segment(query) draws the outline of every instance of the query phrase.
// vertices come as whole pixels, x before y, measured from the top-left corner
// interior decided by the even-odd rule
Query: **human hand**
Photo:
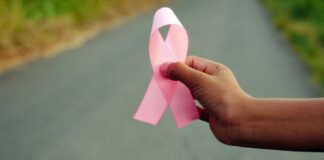
[[[203,107],[204,108],[199,108],[200,114],[200,119],[208,122],[213,133],[218,140],[226,144],[234,144],[239,137],[239,126],[242,120],[244,119],[245,107],[250,98],[241,88],[231,70],[226,66],[220,63],[194,56],[188,56],[185,63],[166,63],[161,66],[161,74],[173,80],[177,80],[185,84],[190,90],[194,98],[198,100]]]
[[[203,108],[199,108],[200,114],[200,119],[209,122],[210,129],[217,139],[225,144],[249,147],[287,150],[310,151],[324,151],[324,140],[323,136],[324,132],[324,117],[324,98],[289,99],[281,98],[255,98],[250,96],[243,91],[240,86],[231,70],[223,64],[194,56],[189,56],[185,63],[170,63],[161,65],[161,73],[165,76],[173,80],[177,80],[185,84],[190,90],[194,98],[202,104]]]

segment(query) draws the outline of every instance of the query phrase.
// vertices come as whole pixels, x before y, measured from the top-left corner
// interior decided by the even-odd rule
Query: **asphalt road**
[[[0,160],[7,160],[111,160],[123,160],[128,159],[153,160],[180,159],[227,160],[232,159],[249,160],[254,159],[271,160],[288,159],[286,160],[317,159],[323,158],[324,154],[253,149],[226,146],[218,142],[211,134],[207,124],[197,121],[182,129],[176,129],[169,111],[167,111],[161,122],[155,127],[135,121],[131,119],[145,91],[151,75],[151,70],[147,50],[148,41],[152,18],[154,12],[152,11],[123,25],[101,34],[88,42],[80,48],[66,51],[55,58],[41,60],[0,76]],[[303,63],[292,51],[277,31],[273,28],[268,16],[257,0],[179,0],[170,5],[188,31],[190,39],[190,53],[222,62],[228,65],[232,68],[244,89],[253,96],[262,97],[317,97],[317,91],[309,79],[309,73]]]

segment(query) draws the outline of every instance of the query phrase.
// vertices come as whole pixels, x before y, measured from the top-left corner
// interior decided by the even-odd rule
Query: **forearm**
[[[246,106],[246,116],[243,118],[239,128],[240,136],[239,141],[237,145],[244,146],[262,148],[282,149],[289,150],[306,150],[313,151],[320,150],[324,151],[324,99],[304,99],[300,100],[294,99],[251,99]]]

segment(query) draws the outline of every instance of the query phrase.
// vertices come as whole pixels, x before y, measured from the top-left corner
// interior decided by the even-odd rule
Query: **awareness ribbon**
[[[172,81],[162,76],[160,72],[160,65],[166,62],[184,62],[187,56],[188,44],[188,36],[186,31],[171,9],[165,7],[156,11],[152,26],[149,45],[149,51],[150,59],[153,71],[153,75],[150,82],[147,90],[133,118],[153,125],[156,125],[162,116],[167,106],[169,105],[178,129],[188,124],[192,121],[198,119],[199,114],[192,96],[189,89],[182,83],[178,81]],[[165,40],[163,38],[159,30],[162,26],[169,26],[169,30]]]

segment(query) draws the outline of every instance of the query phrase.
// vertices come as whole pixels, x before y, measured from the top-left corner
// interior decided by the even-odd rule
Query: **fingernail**
[[[168,77],[168,71],[167,71],[170,64],[170,62],[167,62],[163,64],[160,66],[160,71],[162,76],[167,77]]]

